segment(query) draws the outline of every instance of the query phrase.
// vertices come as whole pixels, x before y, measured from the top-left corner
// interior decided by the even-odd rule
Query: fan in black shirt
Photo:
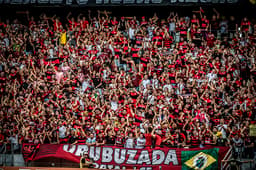
[[[249,157],[247,158],[252,159],[254,158],[255,144],[255,140],[254,138],[247,135],[244,137],[245,150],[244,152],[244,156],[245,158]]]
[[[99,146],[103,145],[107,142],[106,141],[104,137],[102,132],[100,132],[97,137],[96,140],[96,145]]]
[[[125,20],[124,19],[126,18],[122,17],[121,16],[121,20],[119,26],[121,31],[125,31],[126,27]]]
[[[113,132],[108,132],[108,134],[105,138],[106,142],[106,144],[110,145],[114,145],[115,143],[115,138],[112,133]]]
[[[76,144],[77,142],[77,138],[75,132],[76,131],[71,131],[71,135],[69,137],[68,143],[72,144]]]
[[[237,29],[237,24],[238,26],[236,19],[235,21],[235,17],[233,16],[232,16],[231,15],[230,20],[228,23],[228,31],[229,29],[230,38],[234,38],[233,37]]]
[[[93,83],[95,88],[101,88],[102,83],[102,79],[97,75],[96,76],[92,78]]]

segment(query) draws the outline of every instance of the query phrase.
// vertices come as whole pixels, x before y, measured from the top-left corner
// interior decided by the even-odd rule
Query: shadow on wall
[[[57,158],[53,158],[49,157],[49,158],[40,159],[29,163],[28,166],[37,167],[66,167],[75,168],[79,168],[79,164],[77,163],[72,162],[67,160]]]

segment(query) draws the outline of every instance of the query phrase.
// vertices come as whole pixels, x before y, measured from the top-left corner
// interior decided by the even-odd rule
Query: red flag
[[[204,13],[204,11],[200,6],[200,12]]]

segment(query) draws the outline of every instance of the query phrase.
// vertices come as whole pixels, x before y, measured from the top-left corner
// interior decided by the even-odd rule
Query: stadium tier
[[[0,9],[11,9],[5,13],[1,10],[0,31],[0,152],[3,166],[8,154],[17,154],[21,153],[26,162],[33,166],[78,166],[90,168],[127,169],[226,169],[231,166],[238,166],[250,159],[254,159],[255,146],[256,98],[255,88],[256,74],[256,25],[254,16],[236,12],[231,15],[227,11],[215,9],[208,0],[208,7],[199,7],[207,1],[200,1],[196,7],[183,8],[190,10],[182,11],[182,5],[189,1],[171,1],[167,3],[179,3],[179,8],[172,10],[171,5],[160,16],[158,9],[148,8],[153,15],[140,11],[144,15],[134,15],[132,11],[127,10],[123,13],[111,7],[104,10],[95,8],[74,8],[75,10],[60,7],[55,11],[50,8],[33,8],[6,7],[10,2],[1,1]],[[214,3],[234,6],[241,1],[214,1]],[[129,7],[129,9],[141,9],[145,11],[146,8]],[[73,5],[74,1],[66,1]],[[159,1],[149,1],[154,4]]]

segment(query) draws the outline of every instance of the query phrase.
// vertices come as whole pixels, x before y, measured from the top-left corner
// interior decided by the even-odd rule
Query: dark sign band
[[[235,4],[239,2],[239,0],[0,0],[0,4],[24,4],[24,5],[28,4],[33,5],[80,5],[78,6],[85,5],[138,5],[143,4],[148,5],[146,4],[165,5],[183,5],[194,4],[198,5],[211,4]]]

